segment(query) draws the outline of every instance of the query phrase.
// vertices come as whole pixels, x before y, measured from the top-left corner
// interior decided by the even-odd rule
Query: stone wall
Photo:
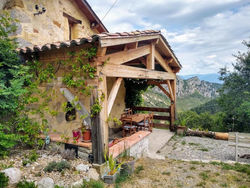
[[[77,19],[82,21],[82,24],[75,24],[72,32],[73,38],[78,38],[83,37],[90,36],[98,32],[90,28],[90,23],[86,16],[85,16],[74,2],[75,1],[63,0],[5,0],[1,0],[0,5],[0,9],[8,10],[10,12],[11,16],[18,19],[20,23],[17,23],[18,28],[15,34],[21,47],[28,46],[34,44],[38,45],[43,44],[60,41],[64,41],[69,39],[69,28],[68,19],[63,16],[63,12]],[[34,13],[37,12],[35,8],[36,3],[40,7],[45,7],[47,11],[43,14],[34,16]]]

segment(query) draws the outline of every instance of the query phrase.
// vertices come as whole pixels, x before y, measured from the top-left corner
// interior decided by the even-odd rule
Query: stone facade
[[[21,47],[27,46],[44,44],[53,42],[69,40],[69,25],[68,18],[62,14],[65,13],[82,22],[81,24],[73,24],[72,30],[71,39],[90,36],[94,34],[98,33],[98,31],[90,28],[90,22],[75,3],[74,1],[64,0],[24,0],[1,0],[0,5],[0,10],[6,10],[10,12],[11,16],[18,19],[20,23],[17,23],[18,28],[15,35],[18,39],[19,45]],[[35,5],[39,5],[40,11],[43,6],[46,10],[45,13],[38,15],[33,14],[38,11],[35,9]]]

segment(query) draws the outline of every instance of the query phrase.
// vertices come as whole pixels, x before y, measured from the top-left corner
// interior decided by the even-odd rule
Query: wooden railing
[[[131,108],[133,109],[131,110],[136,111],[143,111],[156,112],[160,112],[169,113],[165,115],[154,115],[153,118],[155,120],[166,120],[170,122],[171,119],[170,114],[170,110],[172,109],[168,108],[164,108],[150,107],[146,107],[136,106]],[[169,128],[169,124],[158,123],[154,123],[153,126],[156,127],[162,127]]]

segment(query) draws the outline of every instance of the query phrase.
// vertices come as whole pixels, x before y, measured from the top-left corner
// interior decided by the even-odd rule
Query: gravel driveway
[[[158,151],[159,154],[167,157],[173,159],[177,159],[196,160],[216,160],[227,161],[229,160],[234,161],[235,159],[235,147],[229,146],[228,145],[228,141],[218,140],[207,138],[198,137],[190,136],[182,137],[178,136],[174,136],[163,148]],[[240,155],[246,154],[250,154],[250,149],[246,148],[239,148],[238,150]],[[250,163],[250,159],[245,159],[239,158],[239,162],[245,162]]]

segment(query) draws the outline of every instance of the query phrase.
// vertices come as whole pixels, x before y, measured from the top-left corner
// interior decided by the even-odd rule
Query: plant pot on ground
[[[178,135],[184,135],[187,128],[188,127],[179,125],[176,127],[176,131]]]
[[[91,129],[85,128],[87,127],[83,127],[81,128],[82,136],[82,141],[85,142],[90,142],[91,140]]]
[[[129,175],[133,174],[134,170],[135,162],[136,161],[134,157],[130,156],[127,157],[122,159],[121,158],[122,166],[121,164],[121,169],[120,173],[125,175]]]
[[[112,155],[110,156],[107,155],[107,153],[105,153],[104,158],[105,158],[105,162],[107,166],[108,170],[108,173],[105,175],[103,177],[104,182],[108,184],[112,184],[115,183],[116,179],[118,176],[119,175],[121,166],[123,163],[118,164],[116,160],[117,159],[114,159]]]

